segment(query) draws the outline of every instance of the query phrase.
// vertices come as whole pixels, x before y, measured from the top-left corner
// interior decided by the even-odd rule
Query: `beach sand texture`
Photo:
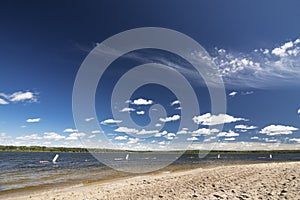
[[[128,178],[84,185],[79,185],[45,191],[29,191],[22,195],[10,196],[2,196],[0,199],[5,199],[9,200],[16,199],[47,199],[54,200],[62,199],[89,200],[118,199],[122,200],[129,199],[135,200],[136,199],[193,199],[288,199],[295,200],[300,199],[300,162],[287,162],[285,163],[271,163],[223,166],[206,169],[198,169],[152,175],[144,175]]]

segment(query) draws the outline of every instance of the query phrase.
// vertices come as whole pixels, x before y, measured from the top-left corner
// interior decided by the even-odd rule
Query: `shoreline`
[[[205,198],[211,194],[210,199],[216,198],[221,195],[226,195],[230,197],[237,196],[241,187],[237,187],[240,183],[244,182],[243,192],[244,196],[254,195],[272,199],[272,196],[277,196],[278,199],[282,195],[293,197],[299,193],[300,189],[300,162],[272,162],[268,163],[243,164],[220,166],[209,168],[199,168],[186,170],[182,169],[172,171],[160,172],[155,172],[147,174],[136,175],[105,180],[94,181],[90,183],[85,183],[59,188],[53,188],[46,190],[34,190],[20,193],[6,194],[1,195],[0,199],[14,200],[23,199],[93,199],[142,199],[146,198],[151,199],[191,199],[199,197]],[[290,181],[294,183],[295,187],[287,187]],[[265,191],[258,191],[262,186]],[[249,182],[250,178],[254,184]],[[219,183],[219,188],[215,186]],[[271,191],[276,191],[273,195]],[[227,195],[227,189],[230,190]],[[165,186],[165,189],[160,186]],[[281,183],[282,187],[279,186]]]

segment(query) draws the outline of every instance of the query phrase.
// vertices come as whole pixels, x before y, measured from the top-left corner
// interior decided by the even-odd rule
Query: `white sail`
[[[272,159],[272,154],[269,155],[270,159]]]
[[[217,158],[220,159],[220,154],[218,154]]]
[[[59,156],[59,154],[56,154],[52,161],[53,163],[57,163],[56,162]]]
[[[129,160],[129,154],[127,154],[125,159],[128,160]]]

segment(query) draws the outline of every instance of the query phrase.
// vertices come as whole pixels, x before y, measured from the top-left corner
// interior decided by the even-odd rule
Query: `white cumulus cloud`
[[[237,139],[233,137],[229,137],[231,138],[226,138],[223,140],[228,141],[235,141]]]
[[[76,140],[80,137],[83,137],[87,134],[83,133],[78,133],[74,132],[76,133],[72,133],[65,139],[68,140]]]
[[[105,125],[117,123],[121,123],[122,121],[122,120],[108,119],[105,120],[100,123],[103,125]]]
[[[127,140],[128,138],[128,136],[117,136],[113,139],[118,140]]]
[[[27,91],[28,92],[24,92],[18,91],[20,92],[16,92],[9,96],[9,100],[13,102],[16,102],[28,100],[34,102],[38,99],[37,98],[35,94],[31,92]]]
[[[273,49],[272,51],[272,55],[273,54],[280,57],[284,57],[288,55],[287,53],[287,49],[292,48],[294,45],[292,41],[288,42],[287,42],[281,46]]]
[[[294,133],[292,132],[299,130],[298,128],[290,126],[280,125],[270,125],[268,126],[263,128],[260,132],[261,134],[265,134],[270,136],[279,135],[289,135]]]
[[[134,144],[138,142],[139,140],[139,138],[131,138],[127,139],[130,140],[126,143],[129,144]]]
[[[300,143],[300,138],[292,138],[290,139],[288,140],[290,141]]]
[[[234,97],[237,93],[238,92],[234,91],[228,94],[229,96]]]
[[[94,120],[94,117],[89,117],[91,118],[85,118],[86,123],[87,122],[91,122],[90,121]]]
[[[158,119],[162,122],[167,122],[176,121],[180,119],[180,116],[178,115],[172,115],[174,116],[163,118]]]
[[[234,137],[239,136],[239,134],[234,132],[231,130],[227,131],[229,132],[221,132],[216,136],[221,137]]]
[[[123,109],[119,111],[122,112],[131,112],[136,110],[133,108],[125,107],[127,108],[123,108]]]
[[[76,129],[68,128],[66,129],[62,132],[69,133],[78,132],[78,130]]]
[[[236,124],[235,129],[241,129],[250,130],[258,128],[259,127],[253,126],[241,125],[237,125]]]
[[[113,131],[117,132],[130,133],[131,133],[135,134],[139,132],[137,129],[125,127],[119,127]]]
[[[197,130],[192,132],[192,136],[197,136],[206,135],[210,135],[216,133],[220,132],[219,131],[218,129],[211,129],[205,128],[201,128]]]
[[[141,115],[145,114],[145,111],[137,111],[136,114]]]
[[[66,137],[62,135],[58,134],[54,132],[45,132],[43,138],[51,140],[55,140],[55,141],[63,139],[67,138]]]
[[[37,134],[30,134],[32,135],[28,135],[16,137],[16,139],[21,140],[40,140],[43,138]]]
[[[171,106],[182,103],[178,100],[176,100],[172,102],[171,105]]]
[[[97,134],[104,133],[102,131],[98,130],[94,130],[90,132],[93,134]]]
[[[153,101],[152,100],[142,99],[144,98],[140,98],[135,100],[134,100],[130,103],[136,105],[149,105],[153,104]]]
[[[31,123],[36,123],[41,121],[41,118],[30,118],[26,120],[26,122]]]
[[[209,125],[215,125],[235,122],[240,121],[249,121],[246,119],[242,118],[238,118],[231,116],[227,114],[212,115],[211,113],[207,113],[199,116],[195,116],[194,115],[193,120],[196,124]]]
[[[195,141],[200,140],[196,137],[191,137],[186,139],[188,140],[186,141]]]

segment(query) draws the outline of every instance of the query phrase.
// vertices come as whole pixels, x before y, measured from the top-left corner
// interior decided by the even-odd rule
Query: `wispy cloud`
[[[219,73],[214,75],[209,73],[204,75],[210,77],[210,81],[206,82],[206,84],[216,85],[214,77],[221,77],[225,85],[236,87],[254,87],[256,88],[269,87],[287,84],[300,84],[300,38],[284,42],[280,45],[264,48],[258,47],[251,51],[245,52],[236,52],[216,47],[214,51],[210,51],[210,57],[202,52],[184,52],[185,56],[191,60],[191,64],[196,63],[205,63],[209,66],[212,66],[211,63],[215,64]],[[197,71],[186,66],[188,64],[179,59],[161,54],[155,56],[146,54],[140,52],[137,52],[126,55],[126,58],[136,60],[147,63],[152,62],[166,65],[194,79],[199,79],[199,75],[196,73]],[[100,52],[110,55],[119,55],[118,50],[106,47]],[[88,49],[90,52],[91,48]]]
[[[300,83],[300,40],[299,38],[293,41],[289,41],[279,46],[268,49],[257,48],[251,52],[246,53],[240,52],[233,52],[222,49],[217,49],[214,53],[213,59],[218,67],[223,79],[226,84],[236,86],[248,86],[255,87],[276,86],[279,84]]]

